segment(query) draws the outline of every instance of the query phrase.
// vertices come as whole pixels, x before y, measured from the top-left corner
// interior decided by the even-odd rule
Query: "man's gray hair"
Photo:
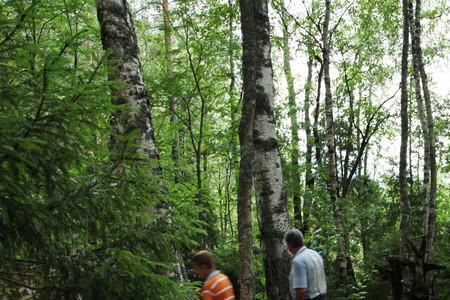
[[[301,231],[297,229],[290,229],[286,234],[285,239],[287,244],[296,247],[303,247],[304,245],[304,239],[303,235]]]

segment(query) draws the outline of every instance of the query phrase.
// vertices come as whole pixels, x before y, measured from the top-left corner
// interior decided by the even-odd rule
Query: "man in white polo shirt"
[[[291,229],[286,235],[285,239],[289,250],[294,256],[292,262],[289,278],[291,295],[294,300],[305,300],[309,299],[314,300],[325,300],[326,290],[326,281],[323,260],[319,253],[304,246],[304,240],[303,235],[298,229]]]

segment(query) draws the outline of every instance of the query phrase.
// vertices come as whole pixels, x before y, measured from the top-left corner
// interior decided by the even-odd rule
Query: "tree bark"
[[[345,144],[345,154],[344,165],[343,178],[345,179],[348,177],[350,169],[350,159],[351,155],[354,150],[353,143],[353,126],[355,122],[355,118],[354,107],[355,99],[353,89],[350,82],[347,71],[347,66],[344,60],[344,74],[345,86],[347,94],[349,98],[349,106],[348,121],[347,134]]]
[[[112,100],[115,105],[127,104],[125,108],[119,110],[111,117],[112,137],[112,147],[114,153],[123,146],[122,140],[126,139],[128,147],[135,147],[135,151],[145,157],[158,158],[152,122],[150,109],[144,84],[142,68],[140,62],[138,45],[130,10],[127,1],[97,0],[96,2],[98,19],[100,24],[103,48],[107,53],[107,63],[109,68],[108,79],[110,85]]]
[[[301,229],[303,223],[302,218],[302,207],[300,193],[301,184],[300,183],[299,160],[299,136],[298,134],[299,128],[297,115],[298,111],[296,101],[296,96],[293,76],[290,63],[291,55],[289,45],[289,39],[290,37],[287,18],[283,0],[281,0],[280,3],[282,23],[283,41],[283,68],[286,79],[288,90],[288,101],[291,135],[291,168],[292,192],[294,212],[294,226]]]
[[[333,109],[333,102],[331,90],[330,70],[329,37],[330,10],[331,0],[325,0],[325,17],[323,27],[323,44],[322,48],[324,71],[325,93],[326,128],[327,132],[327,148],[328,170],[328,190],[333,208],[333,213],[336,230],[338,247],[338,255],[337,259],[339,270],[339,281],[346,291],[346,295],[350,290],[348,287],[349,282],[348,277],[349,273],[348,268],[349,263],[345,238],[344,226],[344,222],[338,197],[338,192],[336,166],[336,153],[334,128]]]
[[[419,45],[420,37],[417,35],[414,18],[414,10],[412,1],[409,1],[410,32],[412,43],[413,72],[415,87],[415,95],[421,128],[422,137],[424,145],[424,154],[423,177],[422,208],[423,206],[423,232],[425,236],[428,231],[429,202],[430,192],[430,148],[427,121],[422,94],[419,60],[419,50],[420,44]]]
[[[226,192],[226,207],[231,208],[232,200],[234,196],[233,189],[239,185],[238,180],[239,175],[234,176],[237,166],[239,158],[238,147],[236,139],[238,130],[237,119],[239,119],[238,113],[239,113],[238,107],[241,106],[237,103],[236,90],[235,61],[234,38],[235,17],[237,17],[234,12],[234,7],[237,3],[233,2],[232,0],[228,0],[229,15],[228,16],[228,39],[229,43],[228,47],[229,61],[229,70],[230,82],[228,90],[229,99],[230,103],[229,108],[231,126],[230,127],[230,141],[228,155],[228,164],[226,174],[226,182],[225,186]],[[226,220],[225,225],[230,220],[231,238],[234,238],[234,233],[230,214],[228,213],[229,220]],[[231,212],[230,208],[227,212]],[[226,237],[225,233],[224,237]]]
[[[284,235],[290,226],[287,205],[287,195],[284,188],[282,175],[280,155],[276,135],[274,112],[274,87],[271,55],[270,32],[270,25],[267,0],[254,0],[255,6],[254,14],[256,38],[255,65],[256,95],[254,130],[255,162],[255,186],[261,221],[261,237],[264,250],[264,259],[266,278],[266,288],[268,299],[275,299],[279,300],[290,299],[288,279],[290,260],[284,241]]]
[[[307,65],[308,67],[308,72],[307,79],[305,87],[305,99],[304,106],[305,122],[306,144],[306,154],[305,158],[306,162],[305,181],[304,203],[303,208],[303,217],[302,232],[306,235],[309,227],[309,221],[310,211],[312,203],[312,194],[314,187],[315,182],[312,170],[313,142],[313,138],[311,130],[310,109],[310,105],[312,90],[313,55],[310,53]]]
[[[414,43],[416,47],[415,55],[417,56],[418,66],[420,73],[424,98],[427,124],[427,132],[428,136],[427,141],[429,145],[430,182],[428,218],[426,249],[427,249],[426,256],[426,260],[431,260],[433,253],[433,247],[435,235],[436,223],[436,205],[437,183],[436,143],[436,139],[434,127],[434,122],[432,110],[431,96],[429,90],[427,73],[426,73],[421,44],[421,25],[420,21],[421,7],[421,0],[416,0],[415,21],[415,32],[416,42]]]
[[[403,10],[403,43],[401,67],[401,142],[400,153],[399,176],[400,197],[401,215],[400,232],[401,236],[400,241],[400,255],[404,255],[407,251],[408,247],[407,241],[409,236],[410,204],[408,194],[407,169],[408,131],[409,131],[408,116],[408,61],[409,39],[409,19],[408,0],[402,0]]]
[[[318,75],[317,83],[318,82],[317,92],[314,111],[314,116],[313,131],[315,150],[315,154],[316,166],[320,166],[322,158],[322,148],[320,135],[319,130],[319,124],[320,106],[321,88],[322,84],[324,65],[323,67],[323,62],[320,62],[321,66]]]
[[[171,26],[169,17],[170,13],[168,0],[162,0],[163,26],[165,41],[166,70],[167,75],[170,80],[174,80],[173,56],[172,45]],[[174,134],[172,138],[171,153],[172,158],[174,167],[174,182],[176,183],[180,180],[180,175],[178,171],[179,163],[179,134],[177,126],[178,120],[176,113],[177,109],[177,101],[175,95],[171,94],[169,97],[169,107],[172,112],[170,119]]]
[[[253,257],[251,199],[253,179],[254,158],[255,152],[254,148],[253,135],[256,95],[255,67],[256,37],[254,15],[254,0],[240,0],[241,20],[241,25],[243,48],[243,99],[242,114],[239,129],[240,153],[240,159],[237,200],[238,228],[238,232],[240,259],[240,299],[245,300],[253,300],[254,287],[252,263]]]
[[[358,165],[357,171],[357,175],[360,176],[363,174],[363,166],[364,164],[364,176],[368,175],[367,174],[367,161],[368,153],[369,149],[367,149],[364,156],[364,163]],[[361,128],[361,110],[358,104],[358,107],[356,111],[356,126],[357,128]],[[359,149],[361,144],[361,134],[359,130],[357,130],[357,134],[356,139],[357,148]],[[362,99],[362,84],[360,84],[359,89],[359,94],[358,92],[359,99]]]

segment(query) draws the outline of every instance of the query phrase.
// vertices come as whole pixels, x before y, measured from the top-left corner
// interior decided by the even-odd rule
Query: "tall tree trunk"
[[[287,195],[284,188],[282,175],[280,154],[276,137],[274,110],[274,89],[270,37],[270,25],[267,0],[254,0],[255,6],[254,15],[256,38],[255,61],[256,97],[254,129],[255,163],[255,186],[261,221],[261,237],[264,250],[264,259],[266,278],[266,289],[268,298],[280,300],[289,299],[289,287],[287,278],[289,271],[290,259],[283,241],[285,232],[289,229],[289,219],[287,207]]]
[[[409,19],[408,0],[402,0],[403,10],[403,43],[401,69],[401,137],[400,158],[399,175],[400,197],[401,215],[400,232],[401,236],[400,245],[400,254],[402,255],[406,253],[408,248],[407,240],[409,236],[410,204],[408,194],[407,169],[407,153],[409,124],[408,123],[408,67],[409,33]]]
[[[310,105],[312,90],[313,55],[309,50],[309,57],[307,65],[308,67],[308,72],[307,79],[305,87],[305,99],[304,106],[305,122],[306,144],[306,154],[305,158],[306,162],[305,181],[304,203],[303,208],[303,219],[302,230],[306,235],[309,227],[309,221],[310,211],[312,203],[312,194],[314,187],[315,182],[312,170],[313,142],[313,138],[311,130],[310,109]]]
[[[317,82],[318,82],[317,92],[314,111],[314,116],[313,131],[315,150],[315,156],[316,166],[320,166],[321,162],[322,148],[320,135],[319,130],[319,126],[320,104],[321,90],[323,75],[324,67],[323,62],[320,62],[321,65],[319,70]]]
[[[355,121],[354,105],[355,101],[354,92],[348,76],[346,63],[344,60],[344,76],[346,91],[349,98],[349,105],[348,122],[347,135],[345,143],[345,154],[344,165],[343,178],[345,179],[348,177],[350,169],[350,158],[353,151],[354,150],[353,145],[353,128]]]
[[[345,240],[344,223],[338,196],[336,165],[336,153],[334,127],[333,110],[333,101],[331,91],[330,69],[329,38],[330,6],[332,0],[325,0],[325,17],[323,27],[323,44],[322,48],[324,71],[325,93],[326,126],[327,132],[327,143],[328,173],[328,189],[333,209],[334,219],[338,242],[338,255],[337,259],[339,270],[339,278],[341,285],[345,288],[346,292],[349,292],[348,286],[349,282],[348,277],[348,257]]]
[[[162,0],[163,23],[163,27],[165,39],[166,72],[169,79],[173,81],[174,77],[173,58],[172,43],[171,28],[169,14],[170,16],[169,4],[168,0]],[[179,132],[177,126],[178,121],[176,113],[177,109],[177,101],[175,95],[169,95],[169,107],[172,112],[170,119],[171,124],[174,132],[171,149],[171,154],[173,162],[174,168],[174,182],[176,183],[179,181],[180,175],[177,170],[179,166]]]
[[[281,0],[280,3],[282,23],[283,39],[283,68],[286,79],[288,90],[288,101],[291,135],[291,147],[290,151],[291,161],[291,170],[292,190],[294,213],[294,227],[301,228],[303,223],[302,218],[302,207],[300,193],[300,187],[299,156],[299,136],[298,134],[299,128],[297,116],[298,111],[296,101],[296,96],[294,83],[294,79],[292,73],[290,61],[291,59],[291,54],[289,46],[289,39],[290,37],[287,18],[283,0]]]
[[[368,153],[369,149],[366,149],[366,151],[364,155],[364,163],[365,164],[360,164],[359,163],[357,172],[358,176],[362,176],[363,165],[364,165],[364,174],[366,177],[367,165],[367,161]],[[358,108],[356,110],[356,124],[357,128],[361,128],[361,110],[358,104]],[[361,143],[361,134],[359,130],[357,130],[357,134],[356,139],[357,148],[360,149]],[[359,98],[357,99],[362,99],[362,84],[360,84],[358,94]]]
[[[252,264],[253,259],[251,199],[253,179],[254,157],[255,154],[254,149],[253,135],[256,95],[255,65],[256,41],[256,37],[254,15],[254,0],[240,0],[241,20],[241,26],[243,45],[243,100],[242,113],[239,130],[240,152],[240,162],[237,201],[239,250],[240,254],[240,298],[243,300],[253,300],[254,286]]]
[[[232,199],[235,195],[232,192],[234,186],[238,187],[238,174],[234,177],[239,158],[238,147],[236,139],[238,130],[237,119],[239,119],[238,112],[239,105],[237,102],[236,91],[235,61],[234,38],[234,31],[236,15],[234,11],[234,6],[238,3],[234,3],[232,0],[228,0],[228,7],[229,11],[228,18],[228,39],[229,43],[228,47],[229,61],[229,70],[230,82],[228,90],[229,102],[230,124],[231,122],[230,131],[230,141],[228,155],[228,165],[226,175],[226,207],[231,207]],[[233,231],[231,219],[230,220],[231,237],[233,238]]]
[[[433,254],[433,246],[435,234],[436,222],[436,205],[437,183],[436,143],[436,139],[434,127],[434,121],[432,111],[432,106],[430,93],[428,83],[428,79],[423,58],[423,54],[421,46],[421,25],[420,21],[421,7],[421,0],[416,0],[415,21],[415,28],[416,30],[415,35],[417,39],[416,44],[416,52],[422,85],[423,92],[425,103],[426,116],[428,129],[427,127],[429,149],[430,157],[429,155],[430,163],[430,184],[429,207],[428,215],[427,238],[427,259],[431,259]]]
[[[364,176],[368,177],[368,157],[370,148],[368,145],[364,154],[363,168],[363,172]],[[361,163],[360,165],[362,165]]]
[[[410,129],[408,132],[408,160],[407,164],[408,168],[408,177],[407,175],[409,186],[409,194],[413,196],[414,190],[414,183],[413,185],[414,178],[413,171],[412,156],[413,152],[412,141],[412,132]],[[408,124],[412,124],[412,96],[410,92],[408,95]],[[412,81],[412,76],[410,79],[411,83]]]
[[[96,0],[98,20],[101,28],[101,35],[103,47],[107,54],[107,61],[110,71],[108,74],[108,79],[110,86],[113,104],[120,105],[126,104],[125,108],[121,109],[111,117],[112,135],[112,150],[117,150],[122,147],[121,143],[124,138],[128,140],[131,133],[137,133],[135,139],[126,143],[129,145],[134,145],[136,152],[147,157],[154,158],[158,158],[151,118],[151,114],[146,92],[144,85],[143,74],[139,58],[139,50],[133,22],[127,1]]]
[[[413,73],[415,85],[415,95],[421,128],[424,150],[423,180],[422,204],[423,210],[423,232],[425,236],[428,232],[428,230],[430,187],[430,150],[427,119],[425,112],[424,104],[422,94],[420,71],[419,62],[420,40],[417,30],[415,27],[413,3],[409,1],[410,32],[412,43]]]

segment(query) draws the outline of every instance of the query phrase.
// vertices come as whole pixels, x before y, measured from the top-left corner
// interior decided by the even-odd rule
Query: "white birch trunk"
[[[289,256],[284,241],[284,234],[290,227],[287,206],[287,195],[284,189],[281,165],[280,155],[276,138],[276,131],[274,113],[274,88],[270,39],[270,26],[267,0],[255,0],[256,52],[256,64],[255,68],[256,84],[256,100],[254,130],[255,162],[255,185],[261,220],[261,234],[264,250],[264,258],[267,284],[266,288],[268,299],[284,300],[290,298],[288,281],[289,267]]]
[[[96,0],[98,18],[100,25],[103,48],[107,53],[107,63],[109,68],[108,79],[111,90],[112,100],[115,105],[125,105],[111,117],[112,135],[112,150],[119,150],[123,145],[124,140],[127,141],[127,147],[133,147],[135,151],[145,157],[158,158],[152,124],[150,108],[148,103],[147,94],[144,85],[143,74],[139,57],[138,43],[128,3],[124,0]]]

